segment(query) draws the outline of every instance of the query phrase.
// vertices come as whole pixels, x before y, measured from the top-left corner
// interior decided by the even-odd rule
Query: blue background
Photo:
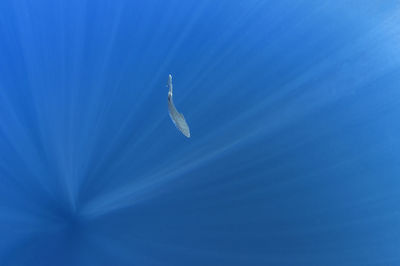
[[[325,265],[400,265],[400,7],[398,1],[352,1],[162,0],[135,1],[123,0],[1,0],[0,5],[0,265]],[[174,76],[174,99],[177,107],[185,116],[191,129],[191,138],[187,139],[175,128],[168,115],[166,82],[169,72]]]

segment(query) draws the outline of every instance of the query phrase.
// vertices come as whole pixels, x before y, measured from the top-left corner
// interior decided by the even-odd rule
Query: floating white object
[[[189,127],[184,118],[183,114],[179,113],[174,105],[173,100],[173,96],[172,92],[173,88],[172,83],[172,78],[171,74],[169,74],[168,81],[169,92],[168,93],[168,106],[169,114],[171,119],[175,125],[182,133],[184,135],[188,138],[190,138],[190,132]]]

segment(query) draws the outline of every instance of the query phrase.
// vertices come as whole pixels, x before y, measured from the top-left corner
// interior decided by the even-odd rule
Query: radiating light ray
[[[246,137],[242,137],[241,139],[242,141],[248,139],[254,139],[257,134],[263,136],[265,135],[261,132],[255,132],[255,134],[253,130],[250,130],[251,134]],[[289,115],[288,117],[292,117],[291,120],[285,120],[284,122],[289,125],[293,123],[293,121],[295,121],[301,119],[297,116],[293,115]],[[311,104],[310,110],[315,110],[319,109],[325,105],[325,103],[323,102],[317,102],[322,105],[320,106],[312,106]],[[282,125],[279,121],[277,125],[277,129],[279,132],[279,128],[283,126]],[[269,123],[268,128],[271,128],[271,125],[273,125],[273,121],[269,120]],[[233,146],[239,144],[236,142],[236,143],[230,145]],[[216,132],[215,135],[218,135],[218,132]],[[177,165],[173,167],[178,167]],[[333,100],[335,99],[331,99],[329,100]],[[301,100],[300,102],[302,102]],[[271,132],[270,133],[271,135]]]
[[[254,139],[256,134],[260,134],[261,133],[251,131],[251,134],[246,137],[241,137],[239,141],[235,141],[226,146],[222,150],[218,150],[213,154],[217,154],[224,153],[225,149],[232,148],[238,145],[246,140]],[[124,202],[126,198],[130,198],[129,195],[137,193],[137,191],[133,192],[129,192],[129,188],[125,188],[128,192],[123,193],[119,192],[115,194],[122,195],[123,200],[118,200],[116,201]],[[164,175],[160,173],[154,175],[154,178],[159,179],[162,183],[168,180],[168,174]],[[289,125],[296,121],[301,119],[293,114],[287,117],[292,117],[293,120],[285,120],[285,123]],[[326,103],[322,102],[319,102],[322,106],[313,106],[309,109],[314,110],[321,109],[321,107]],[[212,160],[212,157],[200,158],[202,159],[197,161],[198,163],[202,162],[203,163],[208,160]],[[280,131],[282,126],[281,122],[278,122],[275,130]],[[188,168],[190,169],[190,165],[196,165],[196,163],[190,163],[185,165],[183,169]],[[170,168],[182,168],[177,165]],[[111,208],[111,209],[116,208],[123,208],[120,206]],[[100,208],[104,210],[107,209],[104,205],[104,207]],[[268,122],[270,122],[269,129],[271,126],[272,120]],[[151,178],[144,178],[144,180],[148,180]],[[156,194],[156,193],[150,190],[152,194]],[[168,173],[168,169],[164,172]],[[140,190],[144,189],[140,186]],[[161,181],[162,176],[163,181]],[[150,183],[150,188],[152,186]],[[149,186],[147,183],[146,186]],[[195,167],[197,166],[192,166]]]
[[[160,121],[154,124],[156,125],[153,127],[154,129],[158,127],[158,123],[159,124],[162,122]],[[150,130],[151,133],[153,130]],[[156,78],[155,80],[157,80]],[[138,140],[138,142],[139,142],[139,141]]]
[[[93,132],[100,131],[103,126],[104,126],[105,116],[107,112],[111,109],[112,104],[112,100],[115,96],[118,85],[115,85],[110,88],[104,87],[104,81],[102,78],[98,78],[97,83],[93,84],[95,88],[102,88],[102,94],[107,97],[105,101],[100,105],[97,105],[97,108],[93,108],[94,114],[90,115],[95,117],[96,121],[93,128]],[[105,58],[102,67],[98,71],[103,74],[107,69],[107,63],[110,61],[110,57],[112,53],[112,44],[116,34],[117,28],[117,21],[113,28],[112,33],[113,38],[109,42],[105,54]],[[119,20],[121,15],[119,13],[117,20]],[[97,144],[94,141],[93,144]]]
[[[314,72],[311,72],[315,70],[316,69],[311,69],[313,70],[309,72],[312,73]],[[256,108],[260,106],[259,105],[255,105]],[[291,87],[290,85],[289,87]]]
[[[311,109],[315,109],[313,110],[318,109],[319,109],[319,107],[315,107],[313,108],[309,108]],[[291,121],[287,121],[288,124],[294,123]],[[250,139],[254,137],[255,136],[249,136],[248,138]],[[299,119],[295,117],[294,118],[293,117],[294,121]],[[117,193],[118,195],[125,194],[123,193],[119,193],[121,192]],[[234,143],[234,144],[231,145],[233,146],[237,144],[238,143]],[[123,198],[128,197],[124,195]],[[160,175],[158,174],[154,175],[156,176]],[[108,208],[103,208],[106,209]],[[123,201],[122,199],[121,201]]]
[[[178,48],[180,45],[180,44],[187,34],[189,32],[190,28],[189,26],[185,27],[188,29],[181,34],[180,35],[179,41],[173,46],[176,47],[172,49],[169,53],[169,54],[173,54],[173,50]],[[158,78],[163,72],[166,73],[166,72],[163,67],[160,67],[160,70],[157,75],[156,73],[156,78],[152,79],[155,81],[148,87],[152,88],[156,88],[160,86],[154,83],[157,81],[160,79]],[[135,105],[137,107],[133,109],[135,110],[145,101],[140,101]],[[114,139],[115,141],[118,140],[118,133]],[[154,125],[155,129],[160,122],[160,121],[155,123],[156,125],[155,127]],[[257,8],[252,8],[253,13],[256,9]],[[195,13],[197,14],[201,14],[201,11],[197,12]],[[191,86],[185,90],[190,90]],[[145,97],[149,94],[147,93],[143,96]],[[197,20],[195,18],[191,20],[193,21]],[[151,90],[144,90],[149,92],[153,90]],[[171,60],[169,60],[164,61],[167,62]],[[245,21],[243,20],[237,20],[240,21]],[[208,69],[208,66],[207,68],[204,69]],[[123,127],[122,125],[121,130]],[[125,120],[128,121],[128,120],[129,119]],[[122,131],[123,130],[119,131],[122,132]],[[113,143],[113,141],[110,142]],[[165,65],[167,64],[166,62]]]
[[[43,125],[44,117],[40,112],[41,108],[39,108],[41,100],[39,98],[40,94],[37,95],[31,92],[40,85],[40,86],[44,86],[44,82],[43,82],[38,78],[36,76],[40,77],[42,75],[34,70],[37,69],[30,63],[41,61],[39,56],[37,56],[32,52],[26,48],[24,55],[28,70],[26,71],[30,86],[27,88],[28,94],[32,96],[33,101],[32,102],[33,110],[37,119],[38,126],[38,130],[40,135],[40,141],[42,142],[46,139],[45,134],[40,125]],[[19,32],[20,36],[27,36],[25,43],[29,43],[29,39],[33,38],[33,33],[32,29]],[[16,16],[16,20],[20,23],[25,23],[24,20],[31,20],[30,16],[29,11],[25,11],[27,12],[22,16]],[[46,185],[42,183],[42,186],[49,192],[47,193],[52,193],[50,188]],[[41,170],[32,170],[35,174]],[[24,160],[24,155],[20,154],[21,159]],[[26,45],[22,44],[22,48],[24,49]],[[21,25],[20,29],[25,29]],[[21,124],[21,128],[26,126]],[[48,146],[43,145],[44,149]],[[8,109],[12,110],[12,106]],[[8,141],[12,143],[15,141]],[[38,165],[40,168],[41,164]]]
[[[398,11],[393,4],[330,1],[319,4],[284,1],[215,2],[211,1],[167,1],[96,3],[77,1],[9,2],[0,0],[0,92],[0,230],[3,241],[0,245],[0,265],[26,265],[40,257],[46,264],[63,265],[117,264],[166,265],[268,265],[326,265],[328,259],[332,265],[378,263],[382,254],[393,264],[400,259],[389,245],[398,246],[398,221],[396,184],[398,139],[396,120],[400,95],[396,89],[399,61],[398,36]],[[169,71],[175,75],[179,92],[177,103],[193,128],[193,138],[189,141],[178,137],[167,115],[165,79]]]
[[[15,115],[11,106],[8,106],[8,102],[3,100],[1,104],[4,109],[9,111],[7,113],[3,112],[1,113],[6,116],[0,119],[0,127],[2,134],[1,135],[4,140],[11,146],[20,160],[22,165],[25,165],[32,174],[40,184],[44,191],[50,195],[53,195],[52,191],[45,182],[40,176],[39,172],[42,170],[41,165],[37,165],[31,161],[25,160],[24,152],[23,149],[29,147],[30,150],[35,151],[37,147],[30,146],[35,142],[31,140],[26,128],[20,123],[20,119]],[[13,135],[10,130],[15,125],[15,130],[21,134],[19,135]],[[20,145],[21,142],[24,143],[25,147]],[[8,118],[11,119],[4,120]],[[34,156],[38,156],[37,154]]]
[[[207,151],[207,155],[190,161],[185,160],[185,163],[176,163],[169,168],[171,170],[165,169],[161,169],[159,173],[154,173],[149,176],[145,176],[140,180],[129,186],[129,184],[107,196],[102,194],[101,199],[101,203],[100,207],[91,207],[94,205],[99,205],[90,202],[88,207],[89,211],[84,211],[85,215],[93,213],[107,214],[109,212],[130,206],[131,204],[135,204],[144,199],[157,196],[157,191],[167,190],[166,185],[172,180],[183,176],[187,172],[192,171],[196,168],[210,161],[236,147],[240,141],[235,141],[227,145],[221,145],[223,147],[215,148],[213,152]],[[99,211],[90,210],[94,208],[95,210],[99,209]],[[129,199],[134,198],[133,202]],[[161,186],[163,189],[159,190]]]
[[[206,2],[203,2],[198,9],[195,16],[192,16],[189,23],[185,27],[185,28],[181,34],[179,34],[179,38],[175,41],[173,46],[169,50],[167,55],[163,63],[164,64],[159,67],[159,71],[155,75],[155,77],[149,85],[144,88],[137,88],[140,90],[145,92],[141,96],[141,100],[136,102],[133,106],[131,113],[127,115],[127,119],[123,122],[120,128],[116,134],[110,142],[110,147],[112,147],[112,144],[119,140],[120,133],[124,132],[124,130],[132,115],[134,115],[137,109],[139,109],[145,101],[149,94],[153,91],[159,89],[159,87],[164,87],[156,83],[159,79],[163,73],[166,74],[166,66],[170,63],[172,59],[172,55],[174,55],[177,49],[181,46],[183,41],[187,36],[190,32],[193,23],[197,21],[202,13],[201,8],[204,8]],[[103,159],[98,162],[100,165],[104,159]],[[103,153],[106,157],[107,152]]]
[[[199,64],[192,66],[196,69],[189,74],[191,78],[185,84],[181,85],[184,89],[181,97],[182,101],[188,97],[192,93],[195,88],[202,88],[201,84],[206,80],[209,75],[216,71],[217,68],[224,63],[224,60],[234,53],[239,47],[233,46],[227,46],[223,43],[217,45],[220,46],[213,46],[214,50],[207,50],[203,51],[206,57],[205,60],[206,62],[211,61],[212,63],[207,65]],[[241,28],[247,22],[246,18],[248,18],[257,11],[257,6],[253,6],[250,8],[246,9],[246,13],[242,14],[235,22],[237,24],[231,26],[228,30],[224,31],[218,38],[222,40],[225,39],[229,39],[232,35],[236,35],[237,31],[232,29]],[[211,91],[214,93],[219,90],[215,89]],[[239,37],[242,39],[245,39],[244,35]]]
[[[246,119],[266,110],[265,109],[274,102],[279,102],[286,97],[297,87],[302,87],[306,83],[311,81],[313,76],[316,73],[327,73],[332,66],[332,62],[325,59],[321,64],[311,68],[304,74],[300,75],[296,80],[292,81],[277,91],[278,93],[276,96],[272,95],[260,104],[255,104],[253,108],[242,114],[243,118],[237,117],[238,120],[242,119]],[[307,94],[304,93],[300,96],[305,99],[309,97],[316,100],[312,101],[303,100],[303,102],[307,102],[307,107],[311,110],[316,110],[326,104],[319,101],[317,99],[322,99],[330,101],[328,102],[333,102],[343,96],[339,93],[348,94],[352,91],[347,91],[343,88],[335,88],[336,92],[330,99],[326,99],[323,97],[325,92],[322,90],[326,85],[318,91],[308,91]],[[339,58],[337,63],[340,64],[347,61],[351,51],[357,50],[357,46],[362,43],[370,42],[369,38],[376,42],[376,37],[374,33],[372,37],[368,38],[364,38],[358,42],[359,44],[356,43],[335,55],[335,58]],[[354,84],[354,89],[358,87],[360,88],[369,81],[374,80],[374,76],[368,75],[361,80],[357,80],[363,84]],[[343,76],[350,75],[352,73],[340,73],[340,76],[329,76],[328,80],[339,83]],[[379,58],[375,55],[371,56],[370,62],[364,62],[364,64],[373,65],[374,61]],[[399,62],[395,60],[397,56],[390,56],[394,59],[392,65],[394,68]],[[390,71],[391,65],[386,65],[387,69],[381,69],[382,73]],[[375,77],[379,77],[380,73],[375,71],[374,73]],[[379,26],[376,33],[382,32]],[[323,98],[316,96],[315,93],[319,93]],[[321,106],[312,106],[313,103],[319,104]],[[373,50],[367,52],[372,55],[373,55]],[[385,51],[393,51],[391,48]],[[393,35],[388,36],[384,37],[385,39]]]

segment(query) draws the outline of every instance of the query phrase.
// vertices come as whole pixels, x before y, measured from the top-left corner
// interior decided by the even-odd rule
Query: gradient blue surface
[[[1,0],[0,9],[0,265],[296,265],[304,266],[357,265],[400,265],[400,7],[398,1],[273,1],[155,0],[143,1],[103,0]],[[174,75],[174,102],[185,115],[191,129],[191,138],[187,139],[176,130],[168,115],[166,82],[169,72]]]

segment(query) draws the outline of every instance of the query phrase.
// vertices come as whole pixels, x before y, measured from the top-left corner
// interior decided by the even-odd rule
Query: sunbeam
[[[300,265],[400,265],[400,195],[399,190],[400,156],[400,124],[396,122],[400,112],[400,59],[399,38],[400,6],[397,1],[272,1],[151,0],[147,1],[33,0],[2,0],[0,6],[0,265]],[[174,103],[187,123],[176,130],[168,115],[170,110],[174,122],[182,122],[171,101],[168,106],[168,74],[173,76]]]

